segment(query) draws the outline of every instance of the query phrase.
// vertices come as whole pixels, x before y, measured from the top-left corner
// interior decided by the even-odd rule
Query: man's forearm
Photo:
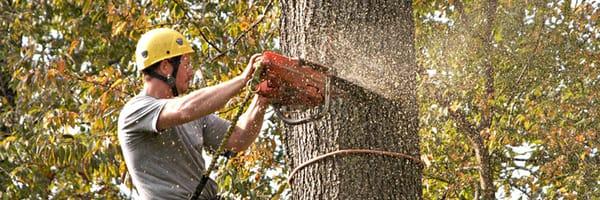
[[[173,99],[165,105],[163,112],[159,121],[158,128],[162,129],[191,121],[215,112],[226,104],[229,99],[238,93],[245,84],[242,77],[235,77],[235,78],[217,85],[200,89],[193,92],[180,98]]]
[[[244,151],[246,149],[252,144],[260,132],[266,108],[268,104],[259,101],[259,97],[255,96],[251,104],[248,109],[241,117],[237,124],[233,134],[228,142],[228,148],[236,152]]]
[[[189,113],[193,113],[197,115],[193,117],[193,119],[213,113],[222,108],[223,108],[227,101],[240,92],[244,85],[245,85],[241,77],[235,77],[235,78],[217,85],[198,90],[191,93],[181,100],[182,108]]]

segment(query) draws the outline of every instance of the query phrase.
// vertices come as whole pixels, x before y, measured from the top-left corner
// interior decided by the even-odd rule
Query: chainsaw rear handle
[[[325,90],[324,106],[323,108],[317,115],[313,115],[309,117],[296,119],[286,117],[282,112],[281,109],[281,105],[274,105],[274,110],[276,115],[285,123],[289,125],[297,125],[302,124],[321,119],[325,114],[329,112],[330,107],[331,89],[331,77],[328,76],[326,77]]]

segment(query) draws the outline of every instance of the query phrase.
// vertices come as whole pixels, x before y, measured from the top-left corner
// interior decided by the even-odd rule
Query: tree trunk
[[[386,0],[357,1],[282,0],[281,37],[282,49],[285,54],[320,63],[338,72],[332,83],[334,89],[339,95],[332,99],[330,112],[319,121],[294,126],[286,125],[284,142],[288,152],[288,163],[294,168],[315,157],[338,150],[351,149],[372,149],[400,153],[412,156],[415,160],[405,158],[366,154],[339,155],[325,158],[300,169],[291,177],[292,199],[421,199],[421,185],[422,167],[419,161],[418,112],[416,102],[416,66],[413,46],[414,28],[410,1]],[[291,113],[291,117],[305,117],[316,114],[317,108]]]
[[[488,148],[485,142],[489,140],[490,131],[495,110],[491,102],[493,102],[495,90],[494,85],[494,67],[492,63],[493,46],[492,42],[493,34],[493,29],[495,21],[495,17],[498,4],[496,0],[490,0],[485,8],[486,16],[486,24],[484,30],[484,39],[483,43],[486,56],[484,60],[485,70],[485,76],[486,99],[483,105],[482,121],[480,127],[481,127],[475,138],[471,138],[472,144],[475,151],[477,160],[480,166],[479,170],[480,180],[480,184],[483,195],[483,199],[495,199],[495,187],[493,183],[493,173]]]

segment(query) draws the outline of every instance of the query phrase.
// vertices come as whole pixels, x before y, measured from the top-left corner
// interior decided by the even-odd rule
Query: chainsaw
[[[262,68],[261,80],[256,87],[256,91],[258,94],[268,98],[273,106],[276,115],[284,122],[291,125],[296,125],[320,119],[329,111],[331,94],[331,79],[334,75],[334,71],[319,64],[296,58],[290,58],[271,51],[266,51],[262,53],[261,70]],[[324,105],[318,114],[309,117],[296,119],[289,118],[284,115],[282,111],[282,107],[292,107],[299,108],[314,107]]]
[[[291,58],[269,51],[265,51],[262,55],[262,60],[257,71],[254,72],[252,80],[248,82],[250,88],[258,94],[268,98],[273,106],[276,114],[283,122],[292,125],[300,124],[320,119],[329,111],[330,103],[330,99],[332,94],[331,85],[331,78],[334,76],[333,71],[321,65],[303,60],[304,59]],[[289,107],[315,107],[323,104],[325,104],[318,114],[305,118],[294,119],[286,117],[281,110],[282,106]],[[198,199],[209,179],[209,175],[215,168],[217,159],[213,159],[202,177],[190,199]],[[216,155],[224,155],[227,157],[231,156],[230,152],[223,154],[226,143],[229,139],[233,131],[234,126],[230,126],[227,131],[216,152]],[[233,119],[232,124],[235,124],[241,115],[244,109],[240,108]],[[250,95],[247,95],[243,101],[242,106],[249,100]]]

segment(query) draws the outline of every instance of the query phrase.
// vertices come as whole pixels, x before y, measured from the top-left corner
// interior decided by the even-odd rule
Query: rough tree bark
[[[284,140],[288,153],[288,163],[294,168],[314,157],[337,150],[346,149],[374,149],[407,154],[419,159],[418,112],[416,102],[416,66],[413,43],[414,37],[411,2],[400,0],[340,1],[302,0],[282,0],[281,37],[282,49],[285,54],[300,57],[320,63],[336,70],[338,78],[334,79],[333,84],[336,91],[343,94],[333,99],[330,113],[319,121],[293,126],[286,125],[284,129],[286,138]],[[420,163],[409,159],[363,154],[329,157],[307,166],[298,171],[291,180],[292,199],[421,199],[422,190],[421,185],[422,167]],[[292,113],[291,117],[304,117],[315,114],[316,109]]]

